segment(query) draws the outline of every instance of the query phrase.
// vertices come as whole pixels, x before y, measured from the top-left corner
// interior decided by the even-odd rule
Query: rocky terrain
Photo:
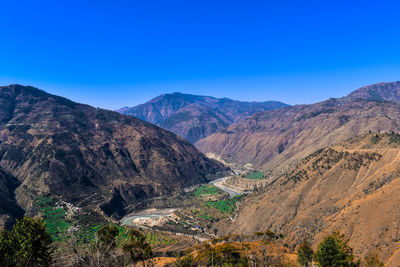
[[[218,174],[227,170],[223,165],[206,157],[188,142],[167,131],[139,119],[73,102],[64,98],[48,94],[36,88],[17,85],[0,87],[0,161],[1,219],[16,215],[14,193],[19,206],[28,212],[32,206],[33,201],[38,195],[47,194],[54,195],[74,204],[87,200],[85,205],[102,211],[109,216],[122,216],[126,206],[144,199],[167,194],[191,185],[208,181]]]
[[[305,236],[312,239],[313,244],[319,243],[323,237],[334,231],[340,231],[350,238],[350,245],[358,256],[364,255],[371,250],[377,250],[384,260],[388,260],[400,245],[400,208],[398,204],[400,200],[398,193],[400,189],[400,135],[391,133],[383,134],[372,133],[353,138],[345,142],[322,149],[304,158],[294,167],[268,186],[262,191],[247,198],[241,203],[237,218],[234,222],[216,226],[225,234],[232,233],[248,234],[269,229],[284,234],[287,242],[293,244],[299,243]]]
[[[338,99],[331,99],[311,105],[298,105],[259,113],[244,119],[210,136],[196,142],[195,146],[205,153],[213,153],[226,160],[244,165],[251,162],[255,167],[280,173],[289,168],[294,162],[319,149],[361,134],[371,132],[384,131],[388,132],[400,130],[398,123],[400,116],[400,106],[396,103],[373,100],[369,97],[373,93],[368,88],[374,88],[376,95],[389,95],[380,93],[388,88],[397,88],[398,83],[389,84],[385,83],[362,88],[354,92],[350,96]],[[360,92],[369,90],[369,95]],[[364,95],[365,100],[356,96]]]
[[[131,108],[127,107],[117,110],[118,112],[139,118],[146,121],[153,123],[173,132],[187,140],[193,143],[200,139],[210,135],[244,118],[259,112],[284,107],[288,105],[277,101],[255,102],[245,102],[237,101],[226,98],[221,99],[205,96],[201,96],[177,93],[165,94],[155,98],[143,104]]]

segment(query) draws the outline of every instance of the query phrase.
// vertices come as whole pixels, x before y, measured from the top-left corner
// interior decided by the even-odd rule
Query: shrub
[[[313,248],[312,250],[310,243],[306,240],[308,239],[304,239],[302,243],[299,246],[298,251],[297,249],[298,258],[297,260],[300,266],[310,266],[311,262],[312,264],[313,253],[314,255]]]

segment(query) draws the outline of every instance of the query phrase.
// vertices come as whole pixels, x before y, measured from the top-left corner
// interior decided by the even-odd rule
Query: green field
[[[55,205],[56,201],[54,198],[42,196],[35,197],[35,206],[39,208],[42,218],[45,220],[48,231],[52,237],[54,241],[65,241],[65,236],[71,224],[65,219],[66,211],[62,208],[56,208]]]
[[[229,199],[225,199],[213,202],[207,202],[206,204],[210,207],[212,207],[222,212],[222,213],[230,215],[233,214],[236,209],[236,203],[241,200],[242,196],[239,195]]]
[[[99,214],[87,211],[81,214],[74,214],[71,218],[67,219],[66,216],[67,211],[62,207],[56,207],[57,200],[53,197],[49,196],[39,196],[35,198],[35,207],[39,208],[41,216],[44,220],[49,233],[54,241],[58,242],[62,242],[69,238],[71,234],[76,238],[79,243],[90,243],[94,239],[96,231],[100,229],[107,222]],[[78,230],[69,233],[68,230],[71,226],[75,226]]]
[[[264,172],[260,171],[252,171],[248,172],[245,176],[244,174],[244,178],[251,179],[260,180],[264,179]]]
[[[221,192],[221,190],[214,186],[212,185],[204,184],[197,188],[197,189],[194,193],[195,196],[198,196],[208,194],[220,194]]]

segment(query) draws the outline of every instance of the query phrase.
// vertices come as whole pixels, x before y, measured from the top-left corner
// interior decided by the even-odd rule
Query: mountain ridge
[[[234,100],[227,98],[218,98],[207,96],[201,96],[176,92],[169,94],[162,94],[145,103],[134,107],[129,108],[125,107],[116,111],[128,115],[137,117],[146,121],[156,124],[181,136],[192,143],[221,129],[241,119],[258,112],[271,109],[284,107],[288,105],[277,101],[254,102],[246,102]]]
[[[109,216],[122,216],[126,206],[146,198],[168,194],[187,186],[208,181],[214,176],[229,170],[219,163],[205,157],[193,145],[171,133],[147,122],[111,111],[95,108],[88,105],[76,103],[65,98],[49,94],[33,87],[16,85],[0,86],[0,168],[12,176],[18,179],[20,184],[15,191],[17,202],[26,211],[32,207],[34,197],[40,194],[51,194],[60,196],[67,201],[74,203],[95,194],[92,204],[93,208],[101,207]],[[120,196],[117,207],[113,205]]]
[[[400,117],[400,107],[397,103],[374,100],[370,95],[363,95],[364,99],[353,94],[351,96],[339,98],[332,98],[315,104],[299,105],[257,113],[195,143],[196,147],[204,153],[213,153],[226,159],[244,165],[251,162],[255,167],[267,170],[278,169],[287,170],[293,162],[321,148],[370,131],[399,131],[400,127],[397,122]],[[400,85],[397,81],[395,85]]]

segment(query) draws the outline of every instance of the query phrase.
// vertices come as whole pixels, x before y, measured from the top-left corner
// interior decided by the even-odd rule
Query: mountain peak
[[[175,93],[163,94],[143,104],[130,108],[123,108],[116,111],[126,115],[130,115],[158,125],[179,135],[192,143],[226,127],[236,121],[259,112],[287,106],[286,104],[276,101],[254,102],[246,102],[238,101],[227,98],[216,98],[208,96],[203,96],[173,92]]]
[[[396,103],[400,104],[400,81],[393,82],[383,82],[362,87],[354,91],[347,96],[347,98],[355,99],[357,98],[369,100],[380,101],[387,101]]]

